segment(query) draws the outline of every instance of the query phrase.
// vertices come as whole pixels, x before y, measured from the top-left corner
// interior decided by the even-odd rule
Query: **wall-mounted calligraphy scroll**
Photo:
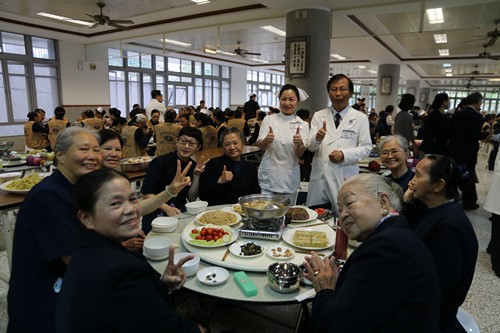
[[[285,77],[292,78],[303,78],[308,77],[309,73],[310,36],[305,37],[294,37],[286,38],[286,66]]]

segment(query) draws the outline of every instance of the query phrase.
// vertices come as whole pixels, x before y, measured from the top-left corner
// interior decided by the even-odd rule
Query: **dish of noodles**
[[[210,210],[212,211],[207,211],[199,214],[195,217],[195,221],[202,225],[211,224],[217,226],[232,226],[238,224],[241,220],[241,216],[236,213],[228,211],[216,210]]]
[[[28,194],[29,190],[41,181],[45,176],[37,173],[34,173],[24,178],[17,179],[10,181],[0,185],[0,188],[6,191],[16,194]]]

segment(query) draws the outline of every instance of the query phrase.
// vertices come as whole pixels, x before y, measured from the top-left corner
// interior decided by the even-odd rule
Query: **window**
[[[269,106],[275,107],[279,107],[279,99],[274,94],[279,91],[283,85],[284,81],[284,75],[266,73],[253,70],[247,70],[247,95],[249,96],[255,93],[257,96],[257,101],[262,110],[266,111],[269,110]]]
[[[0,36],[0,128],[0,136],[8,136],[23,135],[23,125],[27,120],[27,114],[36,108],[41,108],[45,110],[49,119],[53,114],[53,110],[60,104],[59,83],[59,66],[57,58],[57,44],[55,40],[1,31]]]

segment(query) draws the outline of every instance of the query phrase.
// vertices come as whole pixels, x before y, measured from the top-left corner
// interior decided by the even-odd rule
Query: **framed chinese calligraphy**
[[[286,38],[286,58],[285,73],[285,77],[290,78],[304,78],[308,77],[309,73],[309,68],[310,38],[308,35],[303,37],[290,37]]]
[[[380,93],[386,95],[390,95],[391,91],[392,81],[392,77],[388,76],[384,76],[381,78]]]

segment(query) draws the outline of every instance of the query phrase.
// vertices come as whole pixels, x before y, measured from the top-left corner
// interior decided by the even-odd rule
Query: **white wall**
[[[85,61],[85,46],[81,44],[77,44],[60,40],[59,45],[61,81],[61,97],[63,105],[102,106],[106,106],[110,104],[109,96],[108,67],[106,57],[99,61],[93,61],[90,63]],[[78,70],[78,64],[80,60],[83,64],[83,70]],[[95,69],[91,69],[91,64],[95,64]]]

